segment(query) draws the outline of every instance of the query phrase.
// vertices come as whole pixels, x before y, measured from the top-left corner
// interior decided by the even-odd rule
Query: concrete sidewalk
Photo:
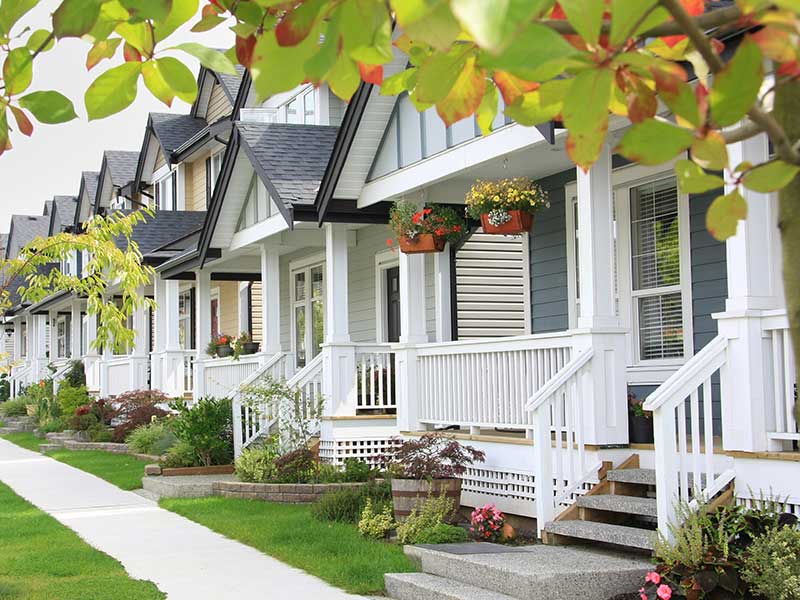
[[[172,600],[192,599],[265,598],[272,600],[352,600],[359,597],[349,595],[302,571],[289,566],[250,547],[229,539],[187,519],[160,508],[155,503],[131,492],[124,491],[90,474],[0,439],[0,480],[20,495],[73,530],[91,545],[119,560],[132,577],[152,581]]]

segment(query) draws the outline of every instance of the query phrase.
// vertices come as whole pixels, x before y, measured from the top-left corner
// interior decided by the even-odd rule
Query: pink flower
[[[662,600],[669,600],[672,596],[672,591],[670,586],[663,584],[657,588],[656,593],[658,597]]]
[[[650,582],[656,585],[660,584],[661,580],[661,575],[657,572],[653,571],[646,574],[645,581]]]
[[[648,600],[647,595],[642,591],[640,591],[640,600]]]

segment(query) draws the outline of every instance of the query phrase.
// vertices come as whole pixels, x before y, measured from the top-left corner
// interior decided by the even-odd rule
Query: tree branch
[[[698,25],[697,20],[686,12],[679,0],[660,0],[660,4],[670,12],[676,24],[678,24],[708,65],[712,73],[717,73],[725,68],[724,63],[714,50],[704,31]],[[792,164],[800,164],[800,154],[793,147],[782,127],[773,117],[758,106],[754,106],[748,111],[748,115],[753,122],[768,134],[774,145],[776,152],[783,160]]]
[[[764,131],[762,127],[751,121],[747,121],[737,128],[725,131],[724,129],[721,133],[726,143],[729,144],[745,140],[750,138]]]

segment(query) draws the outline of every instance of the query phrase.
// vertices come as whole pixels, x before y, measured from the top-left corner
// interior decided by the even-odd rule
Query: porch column
[[[196,275],[195,306],[196,352],[194,363],[193,395],[196,400],[205,394],[205,375],[202,361],[205,357],[205,350],[211,339],[211,275],[210,271],[197,270]]]
[[[351,343],[349,328],[348,265],[348,233],[344,224],[327,223],[325,227],[326,249],[326,265],[325,282],[326,288],[325,311],[325,343],[323,347],[323,394],[326,398],[325,415],[355,415],[355,348]]]
[[[171,396],[183,396],[183,352],[180,346],[179,331],[179,281],[169,280],[164,282],[163,303],[159,308],[162,312],[163,323],[164,349],[162,357],[161,391]]]
[[[70,347],[69,351],[71,360],[80,360],[83,354],[87,349],[81,349],[82,335],[82,324],[81,305],[79,301],[75,301],[71,303],[70,324]]]
[[[723,443],[724,449],[756,452],[771,449],[780,450],[780,443],[770,442],[767,438],[773,394],[772,368],[775,360],[764,334],[762,319],[768,311],[785,310],[780,269],[781,261],[780,236],[777,224],[777,200],[774,194],[760,194],[744,188],[743,193],[748,206],[747,218],[739,222],[737,233],[726,242],[728,295],[725,312],[717,315],[719,333],[729,339],[728,366],[721,379]],[[728,149],[731,164],[737,164],[746,161],[756,164],[767,160],[769,156],[767,135],[762,135],[730,145]]]
[[[399,254],[401,333],[399,339],[399,344],[395,346],[396,366],[397,424],[400,431],[416,431],[420,430],[417,393],[417,352],[416,345],[428,342],[426,322],[425,273],[425,254]]]
[[[87,346],[84,350],[84,366],[87,379],[87,388],[91,391],[100,391],[100,375],[99,371],[100,367],[98,351],[94,344],[97,337],[97,319],[96,315],[86,315],[87,337]]]
[[[577,167],[578,226],[580,235],[578,262],[580,277],[580,312],[573,353],[582,352],[591,348],[594,352],[591,367],[591,377],[583,377],[584,419],[585,443],[601,445],[628,443],[625,333],[621,328],[616,309],[613,269],[615,259],[614,242],[612,175],[612,160],[610,148],[605,144],[598,160],[587,173]]]
[[[147,372],[148,354],[149,313],[145,304],[134,309],[132,317],[132,323],[134,334],[133,346],[130,352],[130,376],[131,380],[130,385],[131,389],[144,389],[148,388]],[[144,289],[139,289],[138,293],[144,296]]]
[[[113,346],[113,338],[109,342],[103,345],[100,361],[100,397],[107,397],[110,392],[110,383],[108,375],[109,367],[109,362],[114,358]],[[112,302],[111,298],[105,298],[104,302]]]
[[[47,322],[49,325],[49,338],[48,342],[49,346],[49,363],[51,363],[59,358],[58,354],[57,331],[56,323],[58,315],[57,311],[53,310],[49,310],[47,316]]]
[[[154,311],[153,322],[153,347],[150,355],[151,371],[151,388],[158,390],[163,390],[163,377],[162,373],[163,353],[165,342],[165,283],[157,274],[153,279],[153,294],[156,307]]]
[[[280,330],[280,268],[278,250],[264,243],[260,249],[262,293],[261,298],[262,328],[262,346],[261,351],[269,357],[281,351]]]
[[[434,254],[435,300],[436,330],[436,342],[443,342],[452,341],[453,337],[452,326],[452,290],[451,283],[452,251],[451,246],[448,242],[443,252]]]
[[[46,367],[48,362],[47,353],[47,325],[48,315],[32,315],[32,319],[28,322],[33,324],[33,334],[31,339],[33,350],[33,381],[38,381],[42,379],[46,376]]]

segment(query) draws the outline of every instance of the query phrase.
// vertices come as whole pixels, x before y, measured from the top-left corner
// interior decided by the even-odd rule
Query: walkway
[[[268,597],[272,600],[351,600],[355,598],[308,574],[159,507],[151,501],[117,487],[87,473],[0,439],[0,480],[20,495],[73,530],[93,546],[119,560],[132,577],[152,581],[172,600],[191,600]]]

